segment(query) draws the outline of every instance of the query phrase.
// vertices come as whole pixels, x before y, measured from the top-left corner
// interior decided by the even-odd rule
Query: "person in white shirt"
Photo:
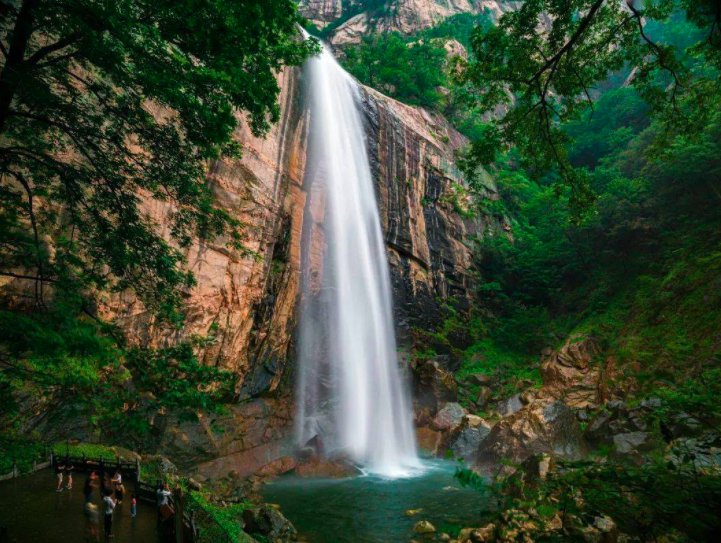
[[[113,512],[116,506],[116,501],[112,494],[106,494],[103,499],[104,511],[104,521],[105,535],[107,539],[113,537],[112,532],[112,518]]]

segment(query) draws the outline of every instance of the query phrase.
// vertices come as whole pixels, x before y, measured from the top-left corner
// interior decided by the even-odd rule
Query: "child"
[[[137,503],[136,494],[132,494],[130,513],[132,518],[136,517],[137,511]]]

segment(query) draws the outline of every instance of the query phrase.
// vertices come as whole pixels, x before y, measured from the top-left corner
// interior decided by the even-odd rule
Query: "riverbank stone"
[[[415,524],[413,529],[415,533],[422,534],[428,534],[435,533],[436,529],[433,524],[426,520],[422,520]]]

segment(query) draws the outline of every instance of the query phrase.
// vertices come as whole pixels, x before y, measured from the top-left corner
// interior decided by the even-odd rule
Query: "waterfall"
[[[387,477],[406,476],[419,466],[409,396],[398,366],[393,319],[389,268],[366,147],[365,134],[359,109],[360,93],[357,83],[339,65],[325,47],[321,54],[309,60],[304,67],[305,95],[310,114],[306,184],[309,188],[311,216],[304,226],[303,274],[299,337],[296,430],[299,446],[314,444],[325,455],[347,457],[371,473]]]

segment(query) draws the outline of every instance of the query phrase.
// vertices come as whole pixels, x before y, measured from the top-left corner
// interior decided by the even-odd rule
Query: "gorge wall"
[[[201,416],[199,423],[188,423],[159,415],[155,423],[163,431],[160,449],[184,466],[198,466],[199,476],[248,475],[266,470],[281,471],[292,468],[293,459],[286,437],[292,423],[292,366],[301,263],[301,246],[304,236],[315,241],[309,252],[311,261],[319,262],[322,240],[322,202],[309,203],[312,180],[305,178],[305,151],[309,117],[303,106],[301,69],[286,70],[280,77],[282,119],[265,138],[254,137],[242,121],[235,135],[243,147],[242,159],[221,159],[210,166],[209,178],[220,205],[244,223],[246,254],[226,248],[226,239],[195,243],[186,251],[187,264],[197,279],[197,285],[185,294],[188,315],[182,331],[159,328],[131,294],[109,299],[103,311],[122,325],[132,340],[159,346],[193,335],[212,336],[213,340],[199,353],[205,364],[231,370],[238,376],[237,389],[241,401],[222,416]],[[452,296],[459,304],[469,297],[471,253],[465,243],[469,236],[483,233],[484,219],[463,219],[463,179],[454,165],[454,152],[467,141],[441,117],[400,103],[365,87],[361,93],[368,148],[391,269],[396,319],[401,344],[412,326],[427,328],[441,317],[441,304]],[[167,229],[169,209],[162,203],[150,202],[147,209],[161,228]]]

